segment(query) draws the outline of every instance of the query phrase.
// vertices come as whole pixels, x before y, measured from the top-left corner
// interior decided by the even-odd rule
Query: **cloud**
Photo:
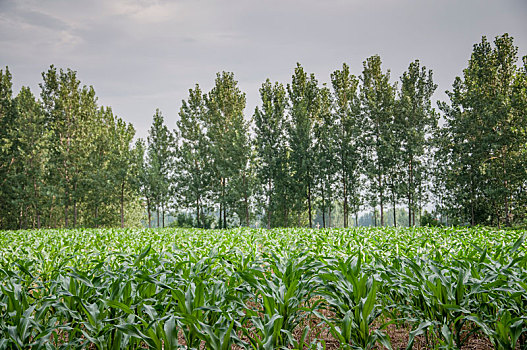
[[[77,70],[82,83],[94,85],[101,102],[111,106],[118,115],[135,124],[141,137],[145,135],[156,107],[160,107],[173,128],[181,100],[187,98],[188,89],[199,83],[205,91],[211,88],[217,71],[233,71],[241,87],[247,94],[246,114],[251,114],[259,100],[258,87],[267,78],[288,84],[296,62],[301,62],[307,71],[315,73],[320,82],[327,82],[332,71],[341,67],[343,62],[349,63],[354,74],[360,74],[363,60],[372,54],[381,54],[384,69],[391,68],[393,82],[406,69],[410,61],[419,58],[421,63],[434,70],[434,77],[439,86],[435,99],[445,98],[442,91],[449,89],[455,76],[465,67],[474,43],[479,41],[482,35],[493,37],[508,31],[514,37],[522,55],[527,48],[527,7],[524,0],[466,0],[462,2],[454,0],[378,0],[366,1],[352,0],[180,0],[176,1],[118,0],[108,1],[36,0],[14,1],[0,0],[0,63],[9,65],[14,77],[15,90],[23,84],[30,85],[37,94],[40,73],[51,65]]]
[[[118,0],[109,2],[109,9],[112,14],[125,16],[136,22],[147,23],[156,23],[177,20],[180,13],[178,4],[174,2],[146,1],[134,1]]]

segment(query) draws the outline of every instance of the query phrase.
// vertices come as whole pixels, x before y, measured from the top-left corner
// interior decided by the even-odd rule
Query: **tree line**
[[[182,102],[174,131],[167,127],[161,111],[156,110],[147,138],[134,141],[135,129],[113,114],[111,108],[99,106],[93,87],[82,86],[74,71],[51,68],[42,74],[40,100],[25,86],[13,97],[10,70],[0,71],[0,228],[132,226],[165,226],[166,214],[185,213],[190,226],[225,228],[235,226],[291,227],[300,226],[346,227],[360,224],[359,215],[369,209],[374,225],[416,225],[425,209],[432,210],[440,222],[451,224],[511,225],[525,222],[527,212],[527,58],[518,66],[518,50],[510,36],[503,34],[490,43],[485,37],[475,45],[467,67],[447,93],[449,102],[438,102],[439,112],[432,107],[432,96],[437,88],[431,72],[416,59],[395,83],[377,55],[365,59],[360,76],[353,75],[347,63],[332,73],[329,84],[322,84],[298,63],[288,84],[265,80],[260,89],[260,102],[250,117],[244,114],[246,99],[232,72],[218,72],[213,89],[205,93],[197,83]]]

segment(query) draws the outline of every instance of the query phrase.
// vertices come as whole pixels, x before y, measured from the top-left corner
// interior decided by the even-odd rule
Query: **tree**
[[[136,172],[137,175],[134,181],[134,186],[145,200],[146,203],[148,226],[150,229],[152,225],[151,215],[152,207],[152,199],[153,197],[151,185],[153,181],[150,179],[151,175],[150,167],[146,158],[146,151],[147,147],[143,139],[138,139],[135,144],[134,149],[135,162]]]
[[[291,150],[291,166],[292,174],[296,180],[293,186],[296,197],[294,200],[294,207],[297,212],[301,213],[305,208],[305,204],[307,200],[308,217],[309,227],[312,227],[312,197],[316,175],[315,159],[313,156],[315,147],[313,129],[315,120],[318,116],[320,103],[320,91],[318,86],[318,82],[315,78],[314,74],[308,75],[298,62],[292,77],[292,83],[287,86],[288,94],[291,105],[289,110],[290,120],[290,124],[288,128],[288,136],[289,146]]]
[[[157,226],[165,226],[165,210],[168,206],[170,190],[170,171],[173,167],[173,158],[174,152],[173,148],[175,144],[173,135],[164,124],[164,120],[160,110],[156,109],[153,119],[152,125],[149,131],[147,152],[148,158],[147,178],[150,191],[148,191],[150,198],[147,197],[147,203],[149,200],[149,207],[152,206],[157,210]],[[162,221],[160,224],[160,217],[162,217]]]
[[[331,227],[331,216],[334,194],[334,184],[337,171],[336,155],[338,128],[336,116],[333,112],[333,102],[330,90],[325,86],[320,89],[320,99],[319,114],[315,122],[314,128],[315,144],[315,152],[312,156],[314,159],[316,189],[320,198],[320,208],[322,215],[322,224],[324,228]]]
[[[26,227],[41,228],[42,224],[42,216],[44,203],[45,177],[48,159],[49,137],[49,132],[46,127],[45,118],[40,105],[28,87],[23,87],[16,98],[17,118],[15,126],[17,131],[16,136],[18,146],[16,166],[17,199],[20,204],[19,209],[21,215],[19,227],[21,228]]]
[[[16,194],[13,188],[16,186],[15,171],[15,162],[17,158],[17,152],[18,148],[15,125],[17,118],[17,113],[16,104],[12,95],[12,76],[7,66],[4,70],[0,70],[0,125],[3,125],[0,129],[0,227],[5,228],[13,228],[17,226],[16,219],[18,216],[16,212]]]
[[[87,143],[86,135],[89,129],[89,122],[97,113],[97,106],[95,94],[93,87],[81,87],[75,71],[69,70],[57,72],[55,67],[51,66],[49,70],[42,74],[44,82],[40,84],[41,90],[41,96],[47,121],[50,126],[51,132],[50,165],[52,169],[48,183],[53,185],[53,196],[59,199],[63,209],[64,227],[70,227],[70,210],[72,206],[73,216],[73,228],[77,225],[79,202],[81,202],[83,193],[80,187],[83,177],[82,173],[89,159],[87,155]]]
[[[207,136],[210,141],[210,146],[212,157],[212,165],[215,180],[212,184],[213,193],[219,206],[219,228],[227,228],[227,212],[229,208],[238,212],[240,221],[249,224],[249,202],[248,171],[250,151],[250,144],[248,136],[248,124],[244,119],[243,112],[246,102],[245,95],[238,87],[233,73],[222,72],[217,74],[214,87],[207,95],[205,99],[207,110]]]
[[[391,156],[391,130],[393,122],[393,111],[395,95],[395,87],[390,84],[390,72],[383,73],[381,67],[381,61],[380,57],[376,55],[369,58],[362,64],[364,68],[361,77],[362,85],[360,91],[361,109],[363,114],[364,124],[364,142],[368,159],[366,171],[368,177],[370,181],[370,191],[378,197],[372,196],[372,207],[380,206],[380,224],[384,227],[384,204],[386,201],[386,191],[387,187],[386,180],[387,176],[394,165],[394,160]]]
[[[86,207],[86,217],[91,216],[91,219],[86,218],[86,224],[93,227],[107,226],[111,225],[111,220],[106,214],[105,208],[106,204],[113,202],[112,196],[114,192],[112,187],[111,174],[113,164],[110,163],[109,157],[111,142],[110,134],[114,118],[111,109],[107,108],[99,108],[97,115],[91,122],[88,128],[88,138],[92,141],[86,145],[88,156],[90,160],[85,171],[85,175],[82,182]]]
[[[123,121],[122,119],[114,117],[110,110],[108,115],[111,119],[109,120],[110,128],[110,139],[111,151],[109,155],[109,161],[112,166],[112,172],[111,177],[114,189],[117,189],[120,207],[120,222],[121,228],[125,228],[125,196],[133,193],[133,182],[132,177],[135,176],[134,167],[134,159],[132,143],[135,131],[132,125]]]
[[[423,158],[430,149],[429,137],[437,126],[438,118],[431,105],[431,98],[437,86],[433,82],[432,71],[420,66],[420,62],[417,60],[409,64],[408,70],[401,77],[401,88],[399,92],[396,107],[396,120],[395,141],[399,143],[401,165],[406,181],[401,181],[402,189],[407,199],[409,218],[408,226],[415,225],[415,212],[417,199],[422,191],[422,183],[426,177],[428,167]]]
[[[259,184],[263,189],[266,198],[265,202],[266,218],[267,229],[271,228],[271,220],[274,213],[282,212],[279,209],[284,209],[287,205],[282,203],[287,200],[284,191],[280,191],[280,183],[284,180],[283,171],[286,161],[285,157],[286,143],[285,127],[287,122],[285,111],[287,106],[287,98],[286,91],[283,85],[279,83],[272,84],[268,78],[262,85],[260,89],[260,95],[262,102],[262,108],[256,107],[254,112],[255,134],[254,142],[257,155],[256,168]]]
[[[336,119],[335,144],[336,169],[340,184],[339,183],[337,194],[343,202],[343,226],[348,228],[349,209],[351,205],[356,217],[356,225],[360,202],[360,186],[362,145],[361,144],[362,134],[361,136],[362,127],[360,109],[360,102],[357,95],[358,80],[354,75],[350,74],[349,65],[343,64],[342,70],[337,70],[331,74],[331,79],[333,90]]]
[[[462,204],[452,213],[462,220],[467,220],[473,225],[480,223],[511,224],[511,207],[516,208],[516,195],[525,183],[524,170],[517,170],[519,158],[525,148],[525,116],[525,110],[517,106],[525,106],[523,75],[516,65],[517,57],[517,50],[507,33],[494,39],[495,48],[483,37],[481,43],[475,45],[468,66],[464,71],[463,78],[457,77],[453,85],[453,90],[448,93],[450,104],[440,102],[440,108],[445,114],[446,123],[443,132],[443,155],[449,162],[445,180],[448,188],[453,191],[452,204],[457,203]]]
[[[195,213],[195,218],[197,227],[203,227],[202,218],[204,214],[210,190],[211,173],[212,169],[210,166],[211,162],[210,141],[207,137],[206,132],[207,114],[204,97],[199,85],[196,85],[194,89],[189,89],[189,96],[187,101],[183,100],[179,114],[180,118],[177,123],[178,137],[180,141],[178,152],[177,169],[178,196],[180,204],[186,207],[194,207]]]

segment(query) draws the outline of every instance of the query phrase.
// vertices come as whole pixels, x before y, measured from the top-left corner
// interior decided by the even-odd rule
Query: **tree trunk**
[[[331,200],[329,200],[328,215],[328,227],[331,228],[332,226],[331,221],[332,209]]]
[[[504,187],[504,194],[505,192],[504,201],[504,208],[505,222],[506,226],[510,227],[511,225],[510,220],[509,209],[508,186],[507,175],[505,165],[505,155],[506,151],[502,149],[502,167],[503,171]]]
[[[157,228],[161,227],[160,226],[160,216],[159,205],[156,206],[157,220]]]
[[[384,225],[384,218],[383,203],[383,199],[382,180],[382,176],[380,173],[378,177],[379,191],[380,209],[380,224],[382,228]]]
[[[393,213],[394,227],[397,227],[396,212],[395,192],[392,186],[392,197],[393,209]]]
[[[227,225],[226,212],[226,205],[224,205],[223,208],[223,223],[224,229],[227,229]]]
[[[505,222],[506,226],[510,227],[511,226],[509,210],[509,202],[508,189],[507,191],[508,184],[507,180],[504,181],[505,193],[504,209],[505,213]]]
[[[225,198],[226,186],[227,179],[225,177],[223,180],[223,186],[222,190],[223,194],[223,228],[226,229],[227,229],[226,209],[226,202]]]
[[[499,212],[497,205],[494,207],[496,207],[495,212],[495,217],[497,224],[498,229],[501,229],[500,217]]]
[[[150,201],[147,197],[147,203],[148,219],[148,227],[151,228],[151,210]]]
[[[411,188],[412,184],[412,178],[413,174],[412,165],[412,158],[410,158],[409,166],[408,179],[407,189],[408,201],[408,226],[411,227],[412,225],[412,192]]]
[[[34,176],[33,178],[34,198],[34,203],[33,203],[35,211],[37,226],[38,230],[39,229],[41,228],[40,215],[40,209],[39,204],[38,188],[36,184],[36,180]]]
[[[100,205],[96,204],[95,211],[95,226],[97,229],[99,225],[98,220],[98,214],[99,206]]]
[[[223,200],[220,201],[219,216],[219,220],[218,225],[219,223],[219,228],[222,229],[223,222],[222,218],[223,212]]]
[[[376,210],[375,208],[373,212],[374,226],[377,227],[377,219]]]
[[[120,214],[121,224],[121,228],[124,228],[124,192],[125,184],[123,181],[121,185],[120,205]]]
[[[73,205],[73,211],[74,215],[73,220],[73,228],[76,228],[77,224],[77,212],[78,214],[77,202],[78,201],[74,200]]]
[[[226,221],[226,203],[225,199],[226,179],[222,177],[220,181],[221,185],[221,193],[220,214],[220,228],[226,229],[227,228]]]
[[[410,227],[412,226],[411,215],[411,199],[409,191],[408,194],[408,226]]]
[[[471,173],[470,179],[471,187],[471,197],[470,201],[471,213],[471,226],[475,226],[475,218],[474,199],[474,186],[472,178],[472,172]],[[470,170],[472,171],[472,169]]]
[[[56,228],[56,223],[53,223],[52,218],[53,220],[53,213],[55,197],[56,196],[52,196],[52,199],[49,211],[49,217],[48,219],[49,225],[53,227],[54,228]]]
[[[343,192],[344,196],[343,213],[344,228],[347,228],[348,226],[348,211],[347,192],[347,187],[345,178],[343,176]]]
[[[199,193],[196,197],[196,223],[198,228],[201,228],[200,219],[200,211],[199,198],[200,200]]]
[[[311,203],[311,185],[312,184],[308,183],[308,207],[309,223],[309,227],[312,228],[312,220]]]
[[[65,198],[64,214],[65,218],[65,228],[68,228],[69,226],[68,218],[69,204],[68,193],[66,189]]]
[[[322,212],[323,228],[326,228],[326,220],[325,216],[326,208],[326,203],[324,190],[324,186],[322,186]]]
[[[244,192],[245,214],[245,221],[246,227],[249,227],[249,215],[248,196],[247,185],[246,180],[246,176],[244,172],[243,176]]]
[[[161,206],[162,223],[162,225],[163,229],[165,226],[165,211],[164,202]]]
[[[422,209],[422,198],[420,195],[418,205],[418,219],[419,227],[421,224],[421,219],[423,210]],[[420,193],[421,193],[421,188],[419,189]]]
[[[271,178],[269,178],[268,181],[268,188],[267,195],[268,193],[267,208],[267,229],[270,229],[271,215]]]
[[[74,214],[73,223],[73,227],[76,228],[77,224],[77,216],[78,212],[77,203],[77,184],[75,181],[74,188],[74,193],[73,210]]]

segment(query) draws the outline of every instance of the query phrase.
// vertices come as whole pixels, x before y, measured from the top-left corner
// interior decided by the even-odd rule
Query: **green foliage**
[[[253,118],[255,129],[254,146],[256,154],[255,169],[257,174],[258,184],[261,188],[265,198],[262,202],[265,210],[265,225],[269,228],[273,226],[287,226],[288,211],[291,203],[291,194],[289,190],[291,180],[288,168],[288,150],[285,130],[287,123],[286,113],[287,101],[286,91],[283,85],[279,83],[272,84],[269,79],[260,87],[260,95],[262,102],[262,107],[256,107]]]
[[[390,72],[383,73],[381,66],[381,58],[377,55],[368,58],[363,64],[363,71],[360,78],[362,83],[360,90],[361,113],[363,113],[364,127],[362,140],[365,148],[364,152],[367,159],[365,173],[369,181],[370,203],[372,208],[380,207],[380,225],[384,227],[384,206],[387,200],[388,175],[394,172],[396,157],[392,156],[398,151],[393,149],[396,145],[392,137],[393,112],[395,100],[395,86],[390,83]]]
[[[396,192],[407,201],[408,211],[408,226],[415,226],[415,212],[421,213],[420,207],[426,200],[426,190],[427,183],[426,178],[432,174],[429,155],[432,150],[432,136],[438,125],[438,117],[431,105],[431,98],[437,87],[433,82],[432,71],[420,66],[420,62],[417,60],[409,64],[408,70],[401,76],[401,89],[395,107],[395,119],[394,123],[395,137],[395,142],[399,143],[397,152],[392,156],[398,160],[399,171],[395,173],[392,185]],[[442,196],[440,192],[436,191],[435,195]]]
[[[351,74],[348,64],[343,64],[342,70],[337,70],[331,74],[331,79],[334,93],[335,115],[335,125],[333,131],[335,146],[335,165],[338,181],[336,197],[341,199],[343,208],[343,226],[348,228],[349,212],[350,207],[353,213],[357,214],[361,204],[361,185],[360,177],[363,170],[361,165],[363,158],[363,144],[361,140],[362,130],[360,107],[357,94],[358,80],[355,76]]]
[[[0,184],[0,228],[76,227],[81,226],[95,227],[108,226],[132,226],[138,222],[137,215],[138,192],[134,186],[135,169],[132,145],[135,130],[131,125],[114,116],[111,109],[99,107],[93,87],[82,86],[75,71],[58,69],[52,66],[42,76],[40,100],[36,99],[29,88],[23,87],[15,98],[11,97],[11,77],[8,70],[0,75],[1,108],[0,113],[3,125],[9,125],[1,130],[2,146],[0,153],[0,170],[2,177]],[[134,217],[133,222],[124,220]]]
[[[211,195],[211,186],[212,174],[210,145],[210,141],[207,137],[206,133],[207,117],[204,96],[199,85],[194,88],[189,90],[189,96],[187,101],[183,100],[179,115],[180,119],[177,123],[178,128],[177,131],[181,143],[178,149],[178,156],[176,159],[176,181],[178,184],[176,194],[179,205],[188,208],[194,207],[196,217],[197,227],[205,227],[204,215],[206,206]]]
[[[315,153],[315,139],[313,135],[316,120],[319,116],[320,106],[320,89],[315,75],[306,73],[301,65],[297,63],[291,83],[287,85],[288,96],[290,101],[290,122],[288,126],[288,140],[290,149],[291,171],[294,180],[291,185],[294,194],[293,201],[293,207],[297,214],[297,222],[300,222],[301,215],[307,208],[308,214],[308,225],[312,228],[312,207],[314,199],[313,195],[317,173]]]
[[[474,48],[466,69],[454,82],[448,103],[439,102],[445,123],[441,123],[430,101],[436,89],[432,72],[415,59],[401,76],[399,85],[392,82],[378,55],[365,59],[360,77],[352,74],[347,63],[331,74],[331,90],[297,64],[288,87],[266,80],[260,88],[261,105],[256,108],[252,120],[244,115],[246,98],[232,72],[217,73],[212,90],[204,93],[197,84],[182,103],[175,130],[170,131],[160,110],[156,110],[147,140],[134,140],[135,131],[132,125],[115,116],[111,108],[99,106],[94,88],[82,84],[74,70],[51,67],[43,73],[39,100],[26,86],[14,97],[9,69],[0,71],[0,229],[56,227],[136,227],[142,220],[155,227],[165,226],[165,214],[170,211],[192,213],[197,227],[220,227],[262,225],[268,228],[297,226],[348,227],[353,215],[355,224],[414,226],[422,220],[425,225],[436,225],[422,209],[432,206],[441,222],[449,224],[507,226],[524,225],[527,219],[527,67],[527,56],[519,63],[512,37],[505,33],[491,43],[484,37]]]
[[[249,226],[249,204],[251,176],[249,167],[250,153],[250,145],[248,131],[249,126],[243,115],[246,102],[245,94],[238,87],[233,73],[224,72],[217,74],[215,85],[211,91],[205,96],[207,137],[210,141],[211,163],[213,175],[212,188],[215,203],[219,204],[219,227],[228,228],[227,212],[230,216],[234,212],[238,217],[239,225]]]
[[[147,140],[146,156],[147,160],[144,164],[144,184],[147,203],[148,217],[148,226],[151,227],[151,211],[157,211],[157,227],[165,227],[165,212],[169,204],[171,193],[171,172],[174,165],[175,142],[173,134],[164,123],[164,119],[160,110],[156,109]]]
[[[425,211],[421,217],[420,220],[420,226],[425,226],[434,227],[441,226],[441,224],[433,214],[425,210]]]
[[[215,219],[212,215],[201,215],[199,223],[197,218],[190,214],[181,212],[176,215],[176,219],[168,227],[179,228],[200,228],[209,229],[213,226]]]
[[[446,124],[440,134],[439,173],[445,190],[445,201],[448,214],[462,222],[468,222],[473,225],[478,224],[510,225],[515,221],[521,221],[525,216],[525,197],[522,190],[525,186],[525,146],[527,141],[525,112],[527,87],[524,70],[516,65],[518,51],[509,35],[505,34],[494,39],[494,47],[484,36],[481,42],[475,45],[467,67],[463,72],[463,77],[457,77],[453,85],[452,91],[448,91],[449,103],[440,103],[440,108],[445,114]]]

